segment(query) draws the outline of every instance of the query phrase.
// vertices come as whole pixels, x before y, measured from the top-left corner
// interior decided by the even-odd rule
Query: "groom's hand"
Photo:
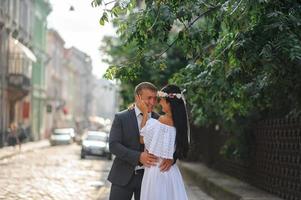
[[[161,172],[164,172],[169,170],[173,163],[173,159],[163,159],[162,163],[161,161],[160,168]]]
[[[157,164],[158,160],[158,158],[152,154],[149,153],[145,151],[141,153],[140,156],[139,161],[146,167],[155,166]]]

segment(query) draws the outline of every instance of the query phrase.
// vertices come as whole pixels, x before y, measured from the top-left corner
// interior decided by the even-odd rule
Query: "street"
[[[96,200],[107,200],[110,189],[110,183],[106,179],[112,163],[105,158],[93,157],[88,157],[84,160],[80,159],[80,145],[72,144],[74,145],[58,146],[37,149],[31,152],[24,152],[10,158],[0,160],[0,185],[1,189],[0,194],[0,200],[19,200],[24,199],[29,200],[33,199],[54,200],[67,200],[71,199]],[[213,200],[196,187],[190,181],[186,181],[186,188],[190,200]]]
[[[107,162],[106,159],[93,157],[82,160],[80,158],[80,146],[73,144],[75,145],[63,146],[57,146],[41,149],[37,149],[36,151],[22,154],[6,159],[0,161],[0,187],[2,188],[0,194],[0,199],[6,200],[27,199],[61,200],[76,199],[96,199],[100,188],[106,179],[111,162]]]

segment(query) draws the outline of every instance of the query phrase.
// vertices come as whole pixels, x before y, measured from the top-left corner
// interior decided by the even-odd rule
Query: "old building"
[[[30,104],[31,100],[30,96],[32,80],[32,66],[37,60],[35,54],[33,53],[32,28],[34,8],[32,0],[25,0],[21,1],[17,0],[2,0],[0,3],[0,49],[0,68],[1,72],[0,83],[1,87],[0,92],[0,97],[1,99],[0,104],[1,114],[0,119],[1,146],[5,145],[6,132],[9,128],[9,124],[14,123],[26,125],[29,129],[30,113]]]
[[[67,71],[66,78],[65,89],[63,92],[63,96],[65,100],[66,98],[66,103],[64,109],[68,113],[70,122],[75,124],[80,129],[86,127],[88,123],[88,118],[90,115],[91,111],[90,107],[90,103],[92,95],[91,91],[92,83],[92,65],[90,56],[74,47],[65,50],[65,61],[66,59],[65,67]]]
[[[104,79],[100,79],[94,78],[93,96],[91,104],[92,108],[92,115],[95,116],[101,117],[105,119],[109,119],[112,120],[119,107],[118,102],[118,89],[117,85],[108,80]]]
[[[64,49],[65,42],[58,32],[52,29],[49,29],[47,35],[47,52],[50,59],[46,67],[46,97],[47,95],[46,102],[46,136],[49,136],[50,132],[51,132],[52,128],[64,126],[64,108],[66,101],[66,97],[63,97],[63,94],[66,89],[65,85],[64,85],[66,77],[67,72],[65,68],[65,64],[66,62],[64,57],[65,47]]]
[[[49,57],[47,56],[46,49],[47,25],[47,17],[51,10],[51,8],[48,0],[33,0],[34,13],[33,15],[32,32],[33,36],[32,41],[33,49],[36,55],[37,59],[33,66],[32,75],[32,99],[31,114],[32,112],[31,129],[32,135],[34,140],[40,139],[45,137],[45,126],[46,104],[46,90],[45,67],[48,61]]]

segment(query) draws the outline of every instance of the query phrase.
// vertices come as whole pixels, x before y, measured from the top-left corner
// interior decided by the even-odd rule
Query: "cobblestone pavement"
[[[108,200],[110,189],[110,184],[106,179],[112,163],[104,158],[92,157],[88,157],[84,160],[80,160],[80,146],[75,145],[57,146],[35,150],[31,152],[21,153],[15,156],[0,160],[0,200],[65,200],[73,199],[80,200]],[[189,200],[214,200],[200,190],[191,180],[184,176],[185,184]]]
[[[106,182],[107,175],[111,165],[111,163],[104,158],[90,157],[84,160],[80,160],[80,146],[73,144],[75,145],[63,146],[56,146],[42,149],[38,149],[32,152],[19,154],[13,157],[0,160],[0,200],[31,200],[35,200],[39,199],[44,200],[72,200],[76,199],[81,200],[93,200],[97,198],[101,189],[101,185]]]

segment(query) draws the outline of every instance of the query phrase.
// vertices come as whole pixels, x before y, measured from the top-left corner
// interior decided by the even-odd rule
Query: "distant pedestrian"
[[[10,125],[7,141],[9,146],[13,146],[15,149],[15,147],[18,143],[19,147],[19,150],[21,150],[21,143],[18,136],[18,129],[16,124],[15,123],[11,123]]]
[[[18,132],[18,138],[21,144],[23,142],[27,139],[28,136],[27,131],[24,124],[20,123],[22,124],[19,124],[19,128],[17,132]]]

